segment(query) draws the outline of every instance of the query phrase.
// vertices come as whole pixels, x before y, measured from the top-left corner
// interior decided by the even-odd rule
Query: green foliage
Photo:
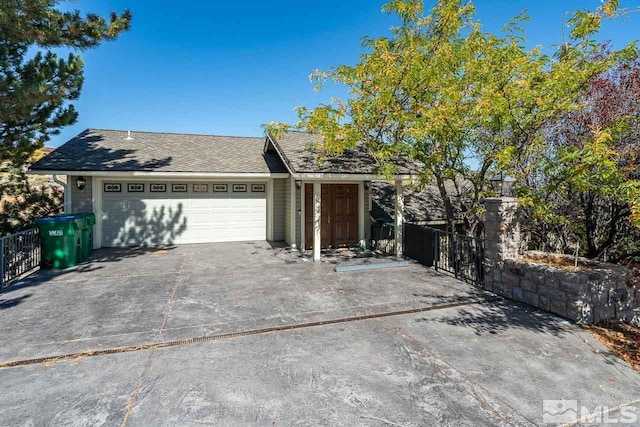
[[[130,26],[131,15],[127,10],[122,14],[113,13],[106,19],[93,13],[83,17],[79,12],[61,12],[56,8],[61,0],[31,0],[27,2],[12,0],[3,2],[0,6],[0,162],[3,166],[2,172],[11,174],[11,178],[2,185],[3,195],[17,197],[25,202],[31,200],[38,204],[23,176],[25,162],[63,127],[73,124],[77,119],[77,113],[71,102],[79,97],[83,82],[83,63],[81,57],[71,52],[65,59],[50,50],[54,48],[88,49],[98,46],[101,42],[114,39]],[[20,210],[6,208],[3,215],[13,212],[17,216],[21,215]],[[25,191],[24,197],[18,197],[20,191]],[[37,209],[24,208],[31,212],[37,212]]]
[[[63,190],[57,186],[45,184],[35,185],[31,183],[28,175],[21,171],[12,171],[8,175],[8,179],[2,183],[3,193],[0,203],[0,235],[8,234],[28,228],[32,223],[33,219],[56,214],[62,213],[63,203]]]
[[[29,2],[15,1],[3,2],[0,8],[0,96],[0,163],[9,160],[18,165],[23,164],[30,155],[62,127],[75,123],[78,114],[68,102],[78,99],[83,81],[83,63],[80,56],[70,53],[67,58],[62,58],[48,49],[63,47],[85,49],[94,47],[104,40],[111,40],[129,28],[131,16],[127,10],[121,15],[113,13],[108,22],[104,18],[92,14],[82,17],[79,12],[60,12],[56,8],[60,0],[34,0]]]
[[[571,112],[584,109],[586,104],[581,97],[590,81],[614,66],[638,57],[635,43],[616,51],[604,51],[594,39],[604,20],[625,14],[616,0],[607,0],[596,10],[576,11],[568,21],[569,35],[554,56],[546,55],[541,48],[526,49],[522,23],[529,19],[524,12],[506,24],[501,35],[483,32],[472,2],[457,0],[438,0],[429,15],[424,15],[423,2],[416,0],[394,0],[382,7],[384,12],[397,15],[403,24],[393,29],[390,37],[365,38],[359,62],[355,66],[342,65],[327,71],[316,71],[310,76],[318,90],[327,80],[347,86],[350,97],[311,109],[298,107],[299,122],[292,126],[299,130],[321,133],[324,138],[320,148],[327,155],[336,155],[358,143],[363,143],[378,162],[381,171],[392,173],[398,158],[408,156],[424,164],[421,179],[423,184],[437,182],[449,219],[453,223],[452,198],[458,198],[444,183],[454,177],[463,177],[474,187],[462,210],[471,229],[481,221],[480,199],[489,194],[486,177],[498,168],[516,176],[522,184],[518,190],[525,204],[533,208],[539,219],[562,221],[552,202],[535,190],[539,185],[560,186],[547,178],[550,173],[567,178],[563,186],[580,192],[590,186],[604,192],[624,188],[625,176],[619,172],[614,151],[608,151],[606,133],[602,133],[583,146],[556,150],[549,146],[547,128]],[[629,204],[636,187],[618,193]],[[273,123],[266,130],[280,131],[290,128],[287,124]],[[478,170],[469,170],[469,163],[478,163]]]

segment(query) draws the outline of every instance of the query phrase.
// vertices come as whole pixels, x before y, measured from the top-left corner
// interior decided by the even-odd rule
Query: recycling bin
[[[76,266],[79,260],[82,235],[78,228],[78,220],[72,216],[54,216],[35,220],[34,223],[39,229],[42,243],[42,266],[45,268],[66,268]]]
[[[91,253],[93,248],[93,227],[95,223],[95,215],[91,212],[82,212],[84,213],[70,214],[76,220],[81,236],[81,241],[79,257],[79,261],[83,261],[87,259]]]

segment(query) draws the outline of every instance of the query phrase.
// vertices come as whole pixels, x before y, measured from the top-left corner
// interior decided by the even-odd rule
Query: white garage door
[[[172,182],[132,182],[104,181],[103,186],[102,209],[102,222],[103,246],[108,247],[146,245],[265,240],[267,223],[266,183],[210,183],[202,182],[194,183]]]

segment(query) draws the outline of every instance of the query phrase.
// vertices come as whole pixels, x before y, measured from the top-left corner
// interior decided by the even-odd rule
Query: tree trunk
[[[448,229],[453,232],[455,232],[455,214],[453,206],[445,185],[445,181],[442,176],[438,173],[436,173],[435,176],[437,186],[444,205],[448,224]]]

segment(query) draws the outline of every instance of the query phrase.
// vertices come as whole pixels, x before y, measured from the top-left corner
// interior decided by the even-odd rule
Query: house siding
[[[85,189],[81,191],[77,189],[76,182],[77,176],[68,176],[67,185],[69,185],[71,198],[71,213],[88,212],[92,212],[92,177],[85,177],[86,183]]]
[[[305,219],[300,215],[302,214],[301,205],[301,189],[296,188],[295,192],[296,202],[296,213],[297,217],[296,226],[296,243],[298,248],[301,248],[301,233],[302,221]]]
[[[275,241],[285,241],[287,216],[288,211],[286,203],[286,192],[289,182],[286,178],[284,179],[273,179],[273,239]]]
[[[284,230],[285,234],[284,239],[287,244],[290,245],[292,244],[290,236],[291,236],[291,225],[292,227],[291,220],[290,212],[291,195],[292,197],[291,190],[291,182],[293,178],[289,177],[291,178],[286,179],[285,190],[285,201],[284,212],[285,210],[284,216],[285,220],[284,221]]]

